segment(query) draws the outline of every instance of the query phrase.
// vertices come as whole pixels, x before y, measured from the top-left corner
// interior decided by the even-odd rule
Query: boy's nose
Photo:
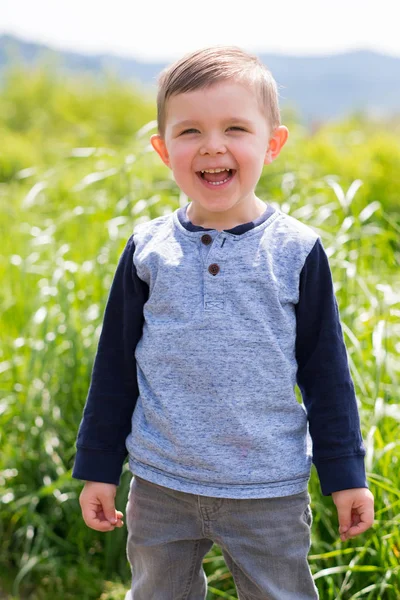
[[[207,154],[211,156],[219,154],[226,154],[226,147],[219,137],[219,139],[215,137],[213,138],[209,137],[203,144],[200,150],[200,155],[207,155]]]

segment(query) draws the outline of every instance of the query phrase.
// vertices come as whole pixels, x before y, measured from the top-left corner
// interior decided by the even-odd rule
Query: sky
[[[92,54],[105,53],[136,58],[140,60],[164,62],[175,59],[187,52],[210,45],[231,44],[256,53],[275,53],[287,55],[321,55],[341,53],[350,50],[367,49],[400,57],[400,38],[398,26],[398,0],[243,0],[112,0],[0,0],[0,33],[14,34],[26,40],[37,41],[56,48]]]

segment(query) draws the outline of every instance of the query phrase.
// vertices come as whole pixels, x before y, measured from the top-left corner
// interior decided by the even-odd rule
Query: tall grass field
[[[70,78],[47,66],[29,72],[17,66],[9,70],[0,88],[0,301],[1,305],[0,388],[0,598],[18,600],[123,600],[131,576],[125,554],[126,528],[105,534],[88,529],[82,521],[78,499],[82,483],[71,478],[76,436],[86,397],[105,304],[118,258],[135,224],[171,212],[187,201],[149,145],[149,137],[155,130],[155,99],[109,76],[100,81],[81,76]],[[310,482],[313,515],[312,546],[308,560],[322,600],[398,600],[400,596],[400,180],[400,118],[375,123],[359,114],[309,130],[293,113],[283,112],[282,119],[291,134],[278,159],[265,168],[256,193],[260,198],[303,222],[320,234],[331,265],[351,371],[359,403],[369,485],[376,499],[375,525],[363,535],[343,544],[339,538],[336,511],[331,498],[322,496],[314,470]],[[236,599],[235,586],[216,545],[204,560],[209,590],[207,600]],[[126,465],[116,503],[124,513],[130,478]]]

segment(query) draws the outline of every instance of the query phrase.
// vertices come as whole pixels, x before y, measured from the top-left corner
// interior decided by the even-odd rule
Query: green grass
[[[147,144],[155,116],[148,99],[111,79],[103,87],[86,80],[61,81],[47,71],[11,73],[0,95],[0,129],[6,142],[0,152],[0,232],[3,250],[0,257],[1,344],[0,354],[0,597],[31,600],[76,599],[120,600],[129,584],[129,569],[125,558],[125,531],[102,534],[88,529],[81,518],[78,500],[81,484],[71,479],[75,439],[87,391],[106,298],[119,255],[135,223],[175,210],[184,201],[169,174]],[[377,599],[392,600],[400,598],[400,482],[399,469],[400,297],[399,122],[379,125],[355,116],[345,121],[324,126],[312,135],[294,121],[282,120],[290,129],[290,140],[277,161],[265,169],[257,190],[260,197],[319,231],[331,264],[353,379],[355,384],[367,453],[366,460],[369,482],[376,499],[375,527],[353,541],[340,543],[333,501],[321,495],[314,471],[310,483],[314,519],[310,565],[323,600]],[[203,561],[209,581],[209,600],[237,597],[232,580],[216,545]],[[116,501],[124,512],[130,476],[126,467]]]

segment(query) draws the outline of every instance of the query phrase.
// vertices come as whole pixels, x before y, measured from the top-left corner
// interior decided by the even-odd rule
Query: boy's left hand
[[[373,525],[374,517],[374,497],[368,488],[355,488],[332,492],[332,498],[337,508],[339,523],[339,533],[342,541],[355,537],[364,532]]]

